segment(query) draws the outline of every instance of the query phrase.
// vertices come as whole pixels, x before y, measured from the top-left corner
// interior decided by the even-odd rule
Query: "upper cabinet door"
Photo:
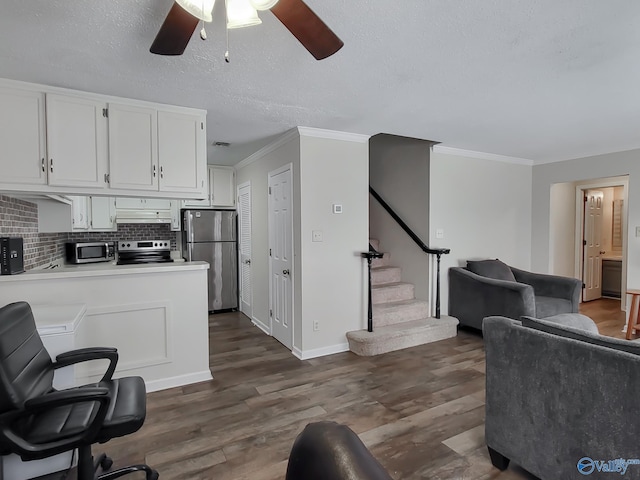
[[[115,221],[115,199],[112,197],[94,197],[90,197],[90,204],[91,222],[90,226],[92,230],[103,230],[110,231],[108,230],[116,231],[117,229]]]
[[[162,111],[158,111],[158,153],[160,172],[160,191],[186,193],[202,192],[202,198],[206,198],[206,137],[204,117],[199,115]]]
[[[212,187],[211,186],[212,205],[215,207],[234,207],[236,203],[235,198],[236,189],[235,188],[235,170],[231,167],[210,166]]]
[[[109,132],[109,151],[110,187],[119,189],[136,190],[158,190],[158,181],[159,177],[157,140],[158,136],[157,125],[157,114],[156,109],[110,103],[108,116]]]
[[[72,196],[68,197],[72,200],[72,231],[83,230],[88,230],[90,225],[88,215],[88,198],[84,196]]]
[[[93,187],[102,189],[106,187],[107,141],[107,120],[104,116],[105,103],[93,99],[53,94],[46,94],[48,172],[50,185],[73,187]]]
[[[46,184],[47,178],[46,171],[44,97],[43,93],[24,90],[0,87],[0,168],[2,172],[0,183],[42,184]]]

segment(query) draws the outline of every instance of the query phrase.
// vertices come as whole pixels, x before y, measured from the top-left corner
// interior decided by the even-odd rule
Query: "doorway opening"
[[[627,272],[627,236],[628,176],[621,176],[555,184],[551,186],[550,245],[550,273],[581,279],[584,284],[582,302],[590,302],[601,298],[616,299],[621,310],[626,310],[626,300],[625,296]],[[620,328],[624,327],[624,322],[620,322]]]

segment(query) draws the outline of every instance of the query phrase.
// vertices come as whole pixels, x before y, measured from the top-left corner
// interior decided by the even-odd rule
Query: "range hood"
[[[156,223],[172,223],[172,216],[170,210],[158,210],[152,211],[123,209],[116,211],[116,223],[120,224],[125,223],[143,223],[147,224]]]

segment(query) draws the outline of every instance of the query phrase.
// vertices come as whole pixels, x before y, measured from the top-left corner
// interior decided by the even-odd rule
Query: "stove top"
[[[169,240],[153,240],[137,241],[128,240],[124,241],[119,241],[117,245],[118,253],[118,265],[140,264],[153,263],[165,263],[174,262],[170,255],[171,249]]]

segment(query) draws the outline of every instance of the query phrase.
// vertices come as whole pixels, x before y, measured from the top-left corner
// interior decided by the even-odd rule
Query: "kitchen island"
[[[61,305],[82,303],[86,305],[86,314],[76,329],[75,348],[94,346],[112,346],[118,349],[120,356],[115,376],[139,375],[144,378],[149,392],[211,379],[209,367],[207,282],[208,262],[184,262],[130,265],[118,265],[108,262],[29,271],[16,275],[0,276],[0,305],[22,300],[34,305]],[[90,364],[76,367],[76,384],[98,380],[104,370],[104,366]]]

